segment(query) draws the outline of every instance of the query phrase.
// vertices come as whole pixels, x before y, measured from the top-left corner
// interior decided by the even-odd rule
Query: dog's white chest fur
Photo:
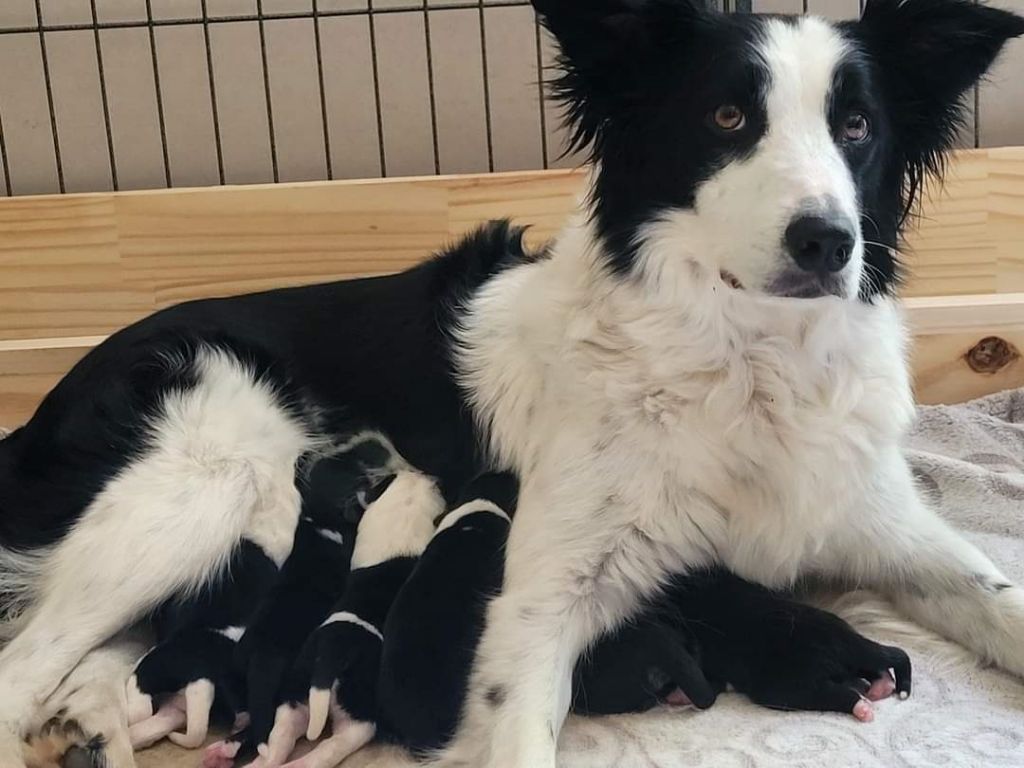
[[[846,515],[855,513],[881,463],[891,456],[913,413],[899,313],[889,300],[873,305],[830,299],[800,302],[760,299],[730,290],[699,274],[687,296],[652,297],[646,287],[574,271],[556,260],[517,269],[499,278],[477,301],[465,334],[462,361],[475,406],[489,425],[495,452],[524,475],[524,499],[538,493],[569,521],[577,504],[581,514],[568,538],[586,538],[591,528],[620,530],[663,567],[678,570],[714,560],[726,563],[739,573],[771,585],[791,582]],[[594,508],[602,508],[600,525],[582,516]]]

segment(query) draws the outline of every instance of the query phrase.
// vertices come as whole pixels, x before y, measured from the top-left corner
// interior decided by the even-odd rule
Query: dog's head
[[[787,297],[870,297],[888,290],[899,277],[895,250],[905,221],[915,203],[924,177],[941,170],[942,154],[953,144],[962,122],[964,96],[989,68],[1007,40],[1024,33],[1024,18],[965,0],[868,0],[861,21],[834,24],[818,19],[715,14],[704,9],[699,0],[533,0],[544,21],[561,45],[563,74],[554,82],[555,94],[563,100],[577,147],[590,147],[597,169],[592,195],[593,219],[613,269],[684,280],[695,265],[751,292]]]

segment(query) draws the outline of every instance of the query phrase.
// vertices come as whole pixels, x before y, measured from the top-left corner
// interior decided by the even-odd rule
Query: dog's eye
[[[716,109],[713,115],[713,120],[716,126],[721,130],[727,132],[735,132],[745,127],[746,123],[746,117],[741,109],[733,105],[724,105]]]
[[[860,113],[852,113],[845,118],[842,128],[842,136],[843,140],[849,143],[858,144],[865,142],[871,135],[871,127],[870,122],[866,116]]]

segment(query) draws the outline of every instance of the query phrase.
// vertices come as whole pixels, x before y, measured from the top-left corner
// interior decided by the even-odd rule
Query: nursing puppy
[[[386,738],[393,739],[415,753],[426,753],[443,745],[454,732],[463,701],[474,654],[482,630],[487,601],[501,591],[505,549],[519,484],[512,474],[485,474],[471,482],[460,494],[458,501],[442,520],[411,575],[401,589],[386,619],[378,683],[375,679],[380,728]],[[492,696],[501,697],[501,691],[494,690]]]
[[[244,671],[236,661],[237,645],[262,599],[269,593],[278,576],[278,569],[271,559],[254,543],[246,540],[241,545],[224,575],[198,597],[184,603],[167,605],[156,618],[157,634],[161,641],[141,659],[128,683],[128,714],[132,744],[136,750],[148,747],[166,737],[180,746],[194,750],[205,742],[212,713],[216,721],[232,725],[245,709]]]
[[[925,176],[938,172],[955,135],[963,99],[1008,41],[1024,32],[1020,17],[963,0],[867,0],[863,20],[845,23],[709,13],[695,0],[536,0],[562,50],[566,74],[557,84],[579,144],[592,148],[594,164],[587,207],[541,255],[524,256],[517,232],[499,223],[465,239],[431,262],[399,275],[181,305],[126,328],[85,357],[45,400],[28,424],[0,442],[0,605],[28,606],[16,636],[0,655],[0,757],[19,767],[19,743],[38,706],[88,651],[162,603],[208,582],[246,537],[280,564],[288,557],[301,507],[294,469],[360,423],[386,433],[404,457],[452,491],[486,466],[514,470],[523,480],[501,596],[491,602],[462,723],[444,762],[483,768],[551,768],[577,657],[594,639],[632,616],[674,574],[718,564],[766,586],[786,586],[805,573],[874,588],[890,596],[902,611],[1012,672],[1024,675],[1024,595],[990,561],[937,518],[920,497],[899,445],[914,412],[898,305],[896,248]],[[508,690],[501,707],[486,697],[496,684]]]
[[[378,498],[369,505],[360,523],[345,592],[321,626],[309,638],[288,676],[268,744],[260,747],[260,768],[276,768],[284,764],[302,735],[315,742],[330,721],[332,733],[303,758],[288,764],[290,768],[332,768],[373,739],[377,729],[378,712],[376,690],[386,621],[391,605],[434,533],[434,521],[444,512],[444,500],[433,481],[417,471],[400,472]]]

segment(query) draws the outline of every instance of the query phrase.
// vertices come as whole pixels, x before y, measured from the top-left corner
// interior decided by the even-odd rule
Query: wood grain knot
[[[1020,358],[1020,352],[1014,345],[1001,338],[992,336],[983,339],[965,354],[965,359],[970,368],[977,373],[988,374],[998,373]]]

